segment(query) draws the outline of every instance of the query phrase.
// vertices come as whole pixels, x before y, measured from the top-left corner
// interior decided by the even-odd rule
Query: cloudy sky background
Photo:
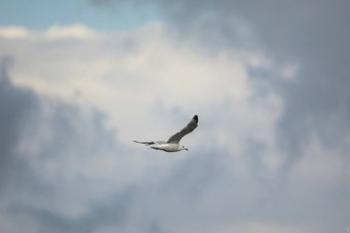
[[[0,0],[0,231],[9,233],[33,232],[89,232],[93,233],[126,232],[164,233],[187,232],[260,232],[265,233],[284,232],[313,233],[346,232],[350,224],[350,91],[349,67],[350,63],[350,4],[347,0],[267,1],[212,1],[120,0],[34,1]],[[193,114],[199,114],[200,121],[198,129],[182,141],[191,151],[171,154],[151,150],[132,143],[133,139],[165,139],[189,121]]]

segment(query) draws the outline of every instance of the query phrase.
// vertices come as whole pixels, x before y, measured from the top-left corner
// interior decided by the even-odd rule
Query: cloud
[[[7,188],[6,180],[11,179],[15,176],[12,166],[16,164],[17,160],[14,156],[16,151],[15,150],[20,137],[20,130],[24,125],[26,116],[34,113],[38,108],[36,96],[27,90],[26,89],[18,88],[15,92],[8,77],[6,67],[10,64],[12,59],[9,57],[5,58],[1,59],[0,68],[0,87],[1,123],[0,125],[1,129],[1,139],[0,143],[1,153],[1,167],[0,171],[1,175],[0,192]]]
[[[37,39],[39,38],[49,40],[69,40],[73,39],[78,40],[85,40],[94,39],[97,35],[97,33],[83,25],[79,24],[76,24],[67,26],[57,25],[53,25],[48,29],[44,31],[39,31],[29,30],[25,28],[17,26],[13,26],[3,27],[0,28],[0,39],[10,40],[13,39]]]
[[[24,28],[22,27],[4,27],[0,29],[0,38],[5,38],[9,39],[22,38],[27,37],[29,32]]]
[[[2,90],[4,96],[15,95],[21,101],[12,101],[18,112],[26,116],[21,125],[17,118],[5,118],[6,125],[19,125],[18,129],[13,127],[3,128],[16,135],[6,150],[12,151],[8,157],[18,174],[3,180],[8,185],[0,201],[1,226],[8,232],[22,232],[24,228],[36,232],[183,232],[191,231],[212,232],[315,232],[344,231],[347,225],[349,204],[347,200],[349,188],[348,158],[340,148],[347,144],[329,145],[324,133],[316,130],[324,117],[311,110],[313,119],[300,137],[300,126],[289,126],[290,121],[296,123],[305,119],[304,104],[290,102],[297,97],[293,90],[300,90],[302,84],[307,84],[305,72],[309,56],[288,56],[285,49],[268,50],[268,43],[259,36],[257,25],[238,15],[239,21],[224,24],[224,18],[213,19],[205,14],[211,3],[206,2],[192,13],[197,19],[187,25],[186,34],[174,25],[185,25],[174,15],[171,21],[146,26],[133,31],[100,33],[92,40],[65,37],[52,40],[46,37],[46,30],[36,37],[0,41],[0,52],[14,56],[15,65],[9,70],[3,68],[7,83]],[[193,113],[199,113],[200,124],[197,130],[182,141],[191,148],[188,154],[164,154],[131,144],[132,139],[164,139],[184,124]],[[218,13],[232,8],[231,3],[222,2],[212,8]],[[211,32],[205,25],[218,25],[212,36],[203,37]],[[193,6],[181,1],[180,6],[191,12]],[[345,116],[336,106],[334,115],[341,118]],[[320,113],[326,112],[327,108],[320,103]],[[232,27],[232,33],[225,33],[228,26]],[[20,104],[27,101],[28,111]],[[296,161],[288,161],[293,156],[298,157]],[[300,102],[306,93],[300,92]],[[347,134],[334,129],[335,134]],[[287,141],[281,145],[281,135]],[[8,101],[2,105],[11,106]],[[309,140],[303,144],[303,137]]]
[[[77,25],[72,25],[68,27],[58,26],[54,26],[47,30],[46,35],[48,39],[62,39],[67,38],[86,39],[90,39],[95,37],[96,35],[97,34],[88,28],[82,25],[76,24]]]
[[[239,118],[244,118],[252,114],[255,108],[245,104],[253,103],[251,98],[256,89],[249,79],[245,67],[254,60],[269,61],[258,53],[238,52],[234,56],[224,51],[214,56],[193,48],[195,41],[182,44],[177,42],[172,33],[164,26],[157,24],[127,33],[113,33],[105,34],[101,33],[99,39],[90,41],[82,40],[67,40],[55,41],[38,39],[30,43],[46,47],[46,51],[37,54],[34,46],[30,46],[24,41],[16,44],[8,42],[6,47],[2,48],[4,53],[14,53],[18,56],[16,69],[13,70],[14,82],[31,87],[43,94],[63,98],[69,101],[75,100],[91,103],[107,114],[112,124],[117,125],[116,118],[125,123],[117,127],[122,135],[121,140],[129,141],[138,135],[146,134],[150,129],[145,127],[154,125],[154,119],[163,124],[152,128],[155,137],[159,136],[168,137],[172,132],[165,130],[168,124],[160,114],[172,115],[176,111],[179,119],[173,119],[174,123],[187,121],[189,111],[190,116],[196,112],[208,113],[214,119],[216,114],[210,111],[211,107],[222,106],[225,101],[235,106],[237,110],[228,111],[225,120],[229,122],[229,117],[239,111]],[[276,111],[266,111],[262,107],[261,118],[271,121],[278,116],[280,105],[279,97],[271,91],[266,97],[260,98],[254,97],[255,101]],[[220,129],[231,135],[221,123]],[[223,136],[221,140],[229,140],[227,136]],[[260,126],[246,125],[246,128]],[[222,92],[212,92],[218,88]],[[130,108],[124,108],[126,102]],[[260,66],[258,61],[254,67]],[[202,93],[212,93],[206,96]]]
[[[347,70],[346,64],[350,62],[348,41],[350,36],[347,30],[349,3],[345,1],[310,1],[282,2],[273,0],[261,2],[257,1],[179,1],[173,2],[159,0],[146,3],[156,6],[163,18],[176,33],[177,39],[196,47],[200,44],[202,50],[215,54],[225,51],[234,54],[240,50],[257,52],[269,58],[268,66],[253,67],[247,68],[249,72],[249,80],[257,80],[248,84],[257,86],[254,92],[258,98],[274,91],[283,105],[277,122],[273,121],[272,125],[276,127],[276,136],[277,152],[282,160],[281,173],[286,173],[293,179],[296,175],[293,171],[307,170],[317,177],[326,178],[317,171],[327,170],[327,164],[336,169],[340,158],[342,174],[334,172],[340,176],[336,180],[340,179],[347,183],[348,179],[344,173],[349,164],[348,160],[349,130],[347,122],[349,118],[349,108],[345,103],[349,102]],[[328,223],[321,223],[315,219],[310,221],[323,226],[325,231],[338,228],[344,229],[345,221],[339,224],[338,220],[349,217],[345,212],[337,220],[333,218]],[[260,156],[256,154],[258,150],[244,144],[248,154],[252,154],[252,163],[259,164],[259,159],[268,157],[271,152],[260,152]],[[337,203],[333,202],[328,206],[320,205],[326,208],[321,212],[332,212]],[[312,186],[314,191],[321,189],[322,184],[328,183],[327,179],[320,182],[320,186]],[[263,145],[257,148],[263,151],[266,144],[258,142],[252,145]],[[328,199],[320,194],[315,194],[317,200]],[[294,189],[299,189],[303,186],[301,181]],[[229,122],[244,122],[234,118]],[[197,45],[190,44],[194,37]],[[116,4],[121,1],[108,1],[112,4]],[[234,143],[232,139],[222,144]],[[285,79],[290,75],[295,76],[291,79]],[[136,4],[140,1],[128,1]],[[277,67],[285,67],[279,71]],[[314,231],[311,229],[304,229],[305,231]]]
[[[272,69],[254,69],[256,74],[263,73],[266,77],[262,82],[275,87],[285,102],[285,110],[280,119],[280,142],[286,146],[285,150],[294,154],[302,154],[300,151],[314,135],[330,146],[347,151],[346,147],[349,130],[347,122],[350,110],[345,103],[350,99],[347,89],[348,83],[346,64],[350,61],[347,43],[350,36],[347,29],[349,3],[341,0],[331,3],[327,1],[298,1],[291,3],[272,0],[263,2],[255,1],[244,2],[238,1],[172,1],[159,0],[146,3],[156,6],[163,20],[169,23],[174,30],[178,32],[177,36],[183,41],[187,41],[191,38],[196,38],[199,44],[203,44],[202,49],[217,52],[224,50],[236,53],[239,49],[257,51],[268,56],[276,67]],[[123,1],[102,1],[102,5],[117,4]],[[278,66],[287,68],[281,72],[274,72]],[[294,77],[293,81],[283,78],[291,75],[290,71]],[[141,1],[134,0],[128,2],[137,4]],[[293,67],[299,67],[296,74]],[[293,155],[289,158],[298,158]]]
[[[109,195],[116,186],[111,186],[104,176],[108,168],[104,163],[113,162],[113,157],[121,154],[123,149],[118,143],[114,131],[105,126],[105,117],[99,112],[93,109],[83,109],[76,105],[63,102],[59,100],[41,96],[27,88],[14,85],[10,78],[8,73],[10,58],[3,58],[1,62],[0,91],[1,120],[0,124],[1,132],[1,145],[0,214],[9,221],[2,222],[0,229],[9,232],[19,232],[26,229],[30,232],[60,232],[64,230],[75,232],[95,228],[99,225],[89,219],[95,219],[95,215],[107,222],[114,224],[122,219],[125,211],[121,210],[128,196],[118,196],[110,199],[116,204],[106,206],[98,204],[92,208],[89,203],[89,199],[93,203],[98,202],[98,192],[102,192],[102,195]],[[105,184],[96,186],[87,181],[96,179],[104,180]],[[110,214],[114,218],[106,221],[105,217]],[[91,208],[94,210],[91,214],[83,214]],[[110,164],[113,168],[119,170],[116,164]],[[71,218],[82,219],[77,222]],[[33,228],[27,229],[29,223]]]

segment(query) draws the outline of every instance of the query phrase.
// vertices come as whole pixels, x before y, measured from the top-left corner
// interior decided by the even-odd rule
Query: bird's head
[[[185,150],[188,151],[189,149],[184,146],[181,146],[181,150]]]

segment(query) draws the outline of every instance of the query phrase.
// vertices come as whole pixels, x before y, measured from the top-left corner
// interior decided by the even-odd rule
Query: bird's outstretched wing
[[[169,138],[167,142],[170,143],[179,143],[179,142],[182,138],[183,137],[188,134],[192,132],[196,127],[197,129],[198,121],[198,117],[196,114],[189,123],[180,131],[175,134]]]

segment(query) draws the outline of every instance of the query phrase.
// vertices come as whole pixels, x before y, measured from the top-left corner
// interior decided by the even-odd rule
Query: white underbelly
[[[179,144],[171,144],[165,143],[167,144],[159,144],[153,145],[150,147],[154,149],[163,150],[169,152],[175,152],[180,151],[180,147]]]

